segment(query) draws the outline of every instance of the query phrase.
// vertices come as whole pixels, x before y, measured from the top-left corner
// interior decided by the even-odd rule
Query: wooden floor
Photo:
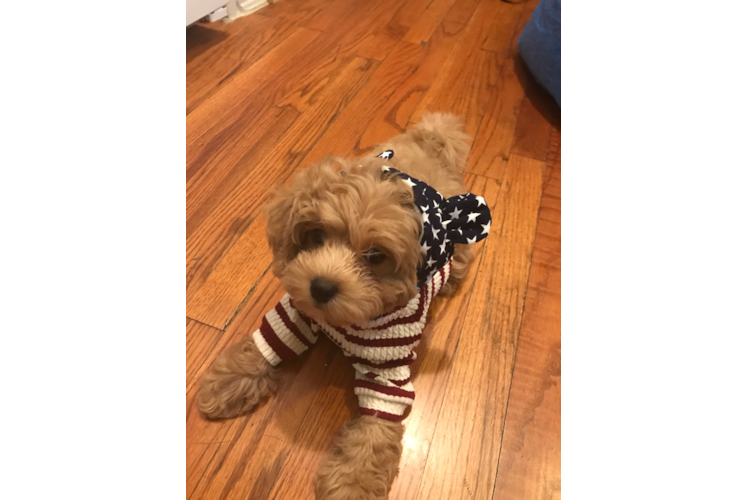
[[[187,30],[187,497],[193,499],[312,499],[312,478],[336,430],[357,411],[352,389],[353,369],[336,348],[322,339],[303,360],[283,366],[278,394],[249,416],[213,423],[201,418],[193,401],[199,377],[220,350],[258,327],[262,316],[283,294],[279,282],[268,270],[270,259],[260,210],[272,186],[287,181],[294,171],[329,154],[359,155],[418,121],[423,111],[450,111],[463,116],[474,143],[465,174],[469,187],[491,203],[495,222],[490,237],[476,246],[477,259],[465,284],[453,299],[439,302],[419,348],[413,374],[417,397],[406,423],[403,457],[390,499],[547,499],[560,497],[560,109],[535,84],[516,54],[516,39],[538,0],[513,5],[495,0],[282,0],[232,24],[195,25]]]

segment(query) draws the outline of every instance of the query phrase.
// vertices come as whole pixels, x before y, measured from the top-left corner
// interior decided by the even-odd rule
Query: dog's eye
[[[382,263],[386,260],[386,255],[380,251],[376,249],[371,249],[364,254],[364,258],[372,265],[378,265]]]
[[[315,248],[323,245],[326,237],[325,232],[321,229],[317,228],[310,231],[306,233],[304,239],[303,243],[305,248]]]

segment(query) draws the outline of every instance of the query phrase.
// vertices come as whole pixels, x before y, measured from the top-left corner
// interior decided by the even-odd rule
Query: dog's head
[[[416,293],[416,272],[422,256],[419,240],[422,228],[421,219],[414,207],[413,193],[407,184],[381,171],[381,160],[374,159],[349,165],[342,159],[327,158],[319,164],[298,173],[289,187],[279,188],[266,208],[268,221],[267,235],[273,254],[273,269],[300,311],[312,318],[337,326],[360,324],[407,303]]]

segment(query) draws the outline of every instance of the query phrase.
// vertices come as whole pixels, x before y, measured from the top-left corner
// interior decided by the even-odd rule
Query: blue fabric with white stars
[[[444,266],[453,255],[455,243],[471,245],[487,237],[490,231],[491,223],[490,210],[483,197],[468,193],[446,199],[441,194],[428,184],[388,166],[383,166],[382,171],[396,174],[413,189],[415,202],[422,219],[423,229],[420,241],[423,257],[417,273],[417,285],[419,289],[426,284],[433,274]],[[389,150],[377,156],[388,159],[395,155]]]

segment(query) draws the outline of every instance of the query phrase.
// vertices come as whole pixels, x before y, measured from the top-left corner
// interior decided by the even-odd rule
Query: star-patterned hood
[[[490,211],[483,197],[468,193],[446,199],[430,185],[393,168],[385,165],[381,170],[396,174],[413,189],[416,207],[421,215],[423,226],[420,241],[424,257],[417,273],[417,287],[421,288],[431,277],[434,273],[444,266],[453,255],[455,243],[471,245],[485,238],[489,233],[491,225],[491,216]],[[377,156],[386,159],[392,158],[394,153],[390,149]]]

